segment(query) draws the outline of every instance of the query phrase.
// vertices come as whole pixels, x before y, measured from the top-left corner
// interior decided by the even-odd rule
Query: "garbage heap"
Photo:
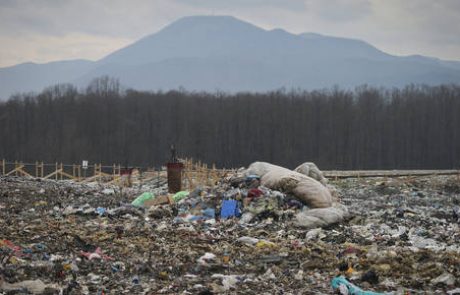
[[[167,194],[167,187],[145,187],[122,189],[108,185],[7,177],[0,178],[0,291],[9,294],[279,294],[330,294],[336,291],[342,294],[373,294],[370,290],[402,294],[459,292],[460,258],[458,220],[459,185],[452,179],[429,178],[415,183],[404,180],[342,180],[329,184],[314,164],[306,163],[293,170],[258,162],[210,187],[199,187],[191,191]],[[339,197],[348,209],[336,202]]]

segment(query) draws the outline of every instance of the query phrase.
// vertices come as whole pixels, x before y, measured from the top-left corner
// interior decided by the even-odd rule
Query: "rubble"
[[[182,294],[279,294],[332,294],[336,288],[341,292],[348,286],[362,292],[409,294],[444,293],[457,294],[460,287],[460,234],[458,218],[454,213],[460,202],[460,196],[456,188],[457,176],[437,176],[328,180],[328,185],[334,185],[337,191],[336,207],[311,209],[289,192],[265,187],[257,175],[234,175],[211,187],[204,186],[178,195],[168,195],[166,187],[154,185],[122,189],[108,184],[85,184],[72,182],[10,177],[0,177],[0,293],[11,294]],[[347,214],[338,221],[304,227],[298,225],[299,216],[322,217],[321,210],[333,210],[340,207]],[[132,202],[145,192],[151,193],[153,200],[165,195],[170,198],[133,207]],[[222,218],[223,203],[226,208]]]

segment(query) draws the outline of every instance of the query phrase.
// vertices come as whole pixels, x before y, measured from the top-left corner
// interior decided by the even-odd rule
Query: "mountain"
[[[11,95],[19,92],[40,91],[45,87],[59,83],[74,81],[90,70],[94,63],[94,62],[86,60],[71,60],[67,61],[52,62],[44,64],[25,63],[10,67],[0,68],[0,99],[6,99]]]
[[[141,90],[165,90],[183,87],[189,90],[224,91],[266,91],[283,87],[309,89],[328,87],[335,85],[347,88],[365,84],[377,86],[398,87],[411,83],[439,84],[444,83],[458,83],[460,79],[460,62],[453,62],[420,56],[399,57],[388,54],[363,41],[351,39],[326,36],[314,33],[292,34],[281,29],[265,30],[230,16],[193,16],[180,19],[154,34],[150,35],[95,62],[81,60],[49,63],[41,65],[33,64],[26,64],[0,69],[0,97],[6,98],[12,93],[19,91],[39,90],[51,84],[69,82],[83,86],[96,77],[107,75],[118,78],[123,85]]]

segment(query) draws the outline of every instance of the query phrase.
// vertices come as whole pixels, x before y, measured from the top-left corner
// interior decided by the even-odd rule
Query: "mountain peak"
[[[236,22],[245,22],[241,20],[240,20],[233,16],[227,15],[194,15],[192,16],[187,16],[180,18],[169,25],[170,26],[177,24],[186,23],[184,24],[197,23],[210,23],[214,24],[217,22],[227,23]]]
[[[85,61],[65,61],[41,65],[27,64],[0,69],[0,98],[19,91],[37,90],[56,83],[74,82],[80,86],[85,85],[94,78],[107,75],[118,78],[122,84],[139,90],[174,89],[182,86],[190,90],[257,91],[273,90],[281,87],[307,89],[322,88],[337,85],[344,87],[353,87],[363,84],[382,86],[397,87],[412,83],[438,84],[443,83],[457,83],[460,79],[460,62],[450,62],[418,56],[400,57],[387,54],[361,40],[330,36],[313,33],[294,34],[281,29],[266,30],[232,16],[222,15],[199,15],[180,18],[156,33],[150,35],[95,62]]]
[[[253,41],[258,40],[260,35],[268,32],[247,22],[238,19],[232,16],[188,16],[175,21],[158,32],[147,36],[135,43],[111,54],[98,62],[105,64],[107,63],[128,64],[141,64],[151,62],[156,62],[173,58],[207,58],[211,56],[220,55],[233,50],[238,50],[237,46],[242,46]]]
[[[196,16],[188,16],[181,18],[167,26],[161,32],[174,33],[178,31],[182,32],[185,31],[190,32],[188,31],[205,30],[203,31],[212,30],[246,30],[261,29],[249,23],[232,16],[224,15],[198,15]]]

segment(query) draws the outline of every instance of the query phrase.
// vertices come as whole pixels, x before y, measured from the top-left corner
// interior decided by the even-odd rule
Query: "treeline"
[[[256,160],[271,162],[292,168],[305,161],[313,161],[322,169],[446,169],[460,167],[460,86],[446,85],[436,87],[416,86],[390,90],[362,87],[352,91],[334,89],[318,91],[280,91],[265,93],[194,93],[183,91],[155,92],[122,91],[115,80],[103,78],[92,82],[86,91],[80,92],[72,85],[60,85],[49,88],[37,95],[18,95],[0,104],[0,157],[11,160],[79,163],[83,159],[107,164],[116,163],[132,166],[159,166],[168,161],[170,144],[175,143],[180,157],[191,157],[222,167],[235,167],[246,166]]]

